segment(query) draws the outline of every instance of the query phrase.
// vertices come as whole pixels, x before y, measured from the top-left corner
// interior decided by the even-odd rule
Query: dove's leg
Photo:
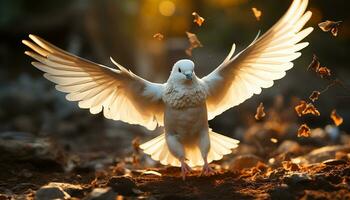
[[[177,136],[176,135],[168,134],[167,133],[166,139],[169,151],[170,151],[172,155],[176,157],[180,161],[181,165],[181,172],[183,180],[185,180],[185,175],[191,171],[191,168],[186,164],[185,159],[185,153],[183,145],[180,142]]]
[[[210,141],[209,137],[208,130],[201,132],[201,136],[199,140],[199,146],[204,163],[202,171],[203,176],[204,175],[209,175],[215,172],[211,168],[207,160],[208,154],[210,147]]]

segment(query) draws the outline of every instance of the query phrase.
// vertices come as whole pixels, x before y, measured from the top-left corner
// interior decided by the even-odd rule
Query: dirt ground
[[[200,176],[200,169],[192,171],[186,178],[184,182],[181,177],[179,168],[171,167],[150,168],[139,170],[134,169],[130,170],[126,168],[126,164],[115,163],[102,170],[97,171],[86,168],[77,168],[70,172],[63,172],[57,164],[43,161],[36,163],[19,162],[13,163],[1,162],[0,167],[0,194],[0,199],[34,199],[37,191],[43,186],[53,182],[73,184],[67,188],[61,186],[69,195],[69,199],[93,199],[90,194],[96,188],[111,188],[115,198],[122,199],[350,199],[350,163],[348,157],[327,160],[322,163],[313,164],[304,166],[295,164],[289,161],[284,161],[282,167],[272,167],[258,161],[255,166],[238,170],[221,168],[220,164],[211,164],[216,170],[216,174],[209,176]],[[73,185],[79,188],[72,189]]]

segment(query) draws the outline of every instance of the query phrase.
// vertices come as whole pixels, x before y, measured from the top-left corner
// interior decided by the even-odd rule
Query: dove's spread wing
[[[208,75],[202,78],[202,82],[208,90],[208,97],[207,101],[208,113],[208,119],[211,119],[228,109],[241,103],[255,94],[261,94],[261,88],[267,88],[273,85],[273,81],[281,78],[285,76],[287,70],[293,67],[292,61],[302,55],[298,51],[306,47],[308,42],[298,43],[313,31],[312,27],[301,30],[306,23],[310,18],[312,13],[309,11],[305,12],[308,2],[307,0],[294,0],[291,6],[285,15],[271,28],[263,35],[255,40],[244,50],[232,58],[235,48],[234,44],[230,53],[220,66]]]
[[[163,104],[161,98],[164,86],[161,84],[152,83],[139,77],[118,64],[114,62],[120,69],[115,69],[100,65],[73,55],[58,48],[37,36],[32,35],[28,36],[35,42],[34,43],[25,40],[22,42],[35,52],[25,51],[26,54],[39,62],[31,62],[37,68],[45,72],[44,77],[56,84],[56,89],[60,91],[68,93],[65,98],[70,101],[78,101],[79,108],[88,108],[93,115],[102,111],[105,117],[110,119],[119,120],[132,124],[139,124],[151,130],[155,129],[159,125],[163,125]]]

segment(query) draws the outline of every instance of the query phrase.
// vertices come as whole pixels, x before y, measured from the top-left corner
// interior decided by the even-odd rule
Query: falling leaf
[[[337,36],[339,28],[338,30],[338,27],[335,27],[331,29],[331,32],[333,36]]]
[[[319,63],[318,58],[314,53],[313,58],[313,59],[309,66],[308,66],[307,70],[312,70],[316,72],[317,72],[320,66],[320,61]]]
[[[188,39],[190,43],[190,47],[185,50],[187,51],[185,51],[188,56],[192,56],[192,50],[195,48],[201,47],[203,46],[197,37],[196,34],[188,32],[186,32]]]
[[[256,112],[255,117],[256,120],[260,120],[265,117],[266,113],[265,115],[264,108],[262,101],[257,108]]]
[[[342,21],[338,21],[336,22],[328,20],[324,21],[326,22],[322,22],[318,24],[319,28],[323,31],[325,32],[329,32],[329,31],[331,32],[333,36],[337,36],[339,27]]]
[[[195,23],[199,26],[201,26],[205,20],[204,18],[200,16],[197,12],[193,12],[192,14],[194,17],[193,23],[194,22]]]
[[[270,138],[270,141],[273,143],[277,143],[279,141],[275,138]]]
[[[262,13],[262,11],[258,10],[258,9],[254,7],[253,6],[252,11],[254,15],[258,22],[260,20]]]
[[[307,103],[303,100],[301,100],[299,104],[296,107],[295,105],[295,110],[298,116],[301,117],[302,115],[311,114],[315,115],[316,116],[320,116],[320,113],[315,106],[311,103]]]
[[[319,67],[317,71],[318,74],[323,78],[323,77],[327,77],[331,75],[331,73],[330,69],[329,69],[326,67]]]
[[[299,127],[298,131],[298,135],[296,136],[301,137],[309,137],[311,135],[311,131],[309,127],[305,124],[303,124]]]
[[[330,116],[336,126],[338,126],[342,124],[343,122],[343,118],[338,114],[337,113],[335,109],[333,110],[332,111]]]
[[[188,32],[186,32],[188,38],[192,48],[202,47],[203,46],[197,37],[196,34]]]
[[[326,67],[323,66],[321,67],[320,63],[317,56],[315,55],[313,55],[313,59],[311,63],[309,65],[307,69],[308,71],[311,70],[315,71],[318,75],[322,77],[322,78],[327,77],[331,75],[331,70]]]
[[[317,109],[312,103],[308,103],[305,108],[302,112],[303,115],[310,114],[317,116],[320,116],[320,113]]]
[[[302,113],[305,109],[307,105],[307,103],[305,101],[301,100],[299,104],[296,106],[295,105],[295,110],[298,116],[301,117],[302,115]]]
[[[164,35],[160,33],[157,33],[153,35],[153,39],[154,38],[160,41],[164,39]]]
[[[320,94],[322,94],[318,91],[313,91],[311,95],[309,97],[310,100],[314,102],[318,99]]]

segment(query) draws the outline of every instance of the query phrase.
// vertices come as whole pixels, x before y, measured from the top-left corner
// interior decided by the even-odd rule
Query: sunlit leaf
[[[282,164],[283,168],[288,171],[298,171],[300,169],[298,165],[290,161],[283,161]]]
[[[301,100],[299,104],[296,106],[295,105],[295,110],[298,116],[301,117],[303,114],[302,113],[305,109],[307,105],[307,103],[305,101]]]
[[[342,124],[343,122],[343,118],[337,113],[335,109],[333,110],[332,111],[330,116],[336,126],[338,126]]]
[[[322,66],[321,68],[321,65],[319,61],[317,56],[315,55],[313,55],[313,59],[311,63],[309,65],[307,69],[308,71],[311,70],[317,73],[318,75],[322,77],[322,78],[327,77],[331,75],[331,70],[326,67]]]
[[[314,53],[313,58],[312,62],[309,64],[309,65],[307,69],[308,70],[312,70],[316,72],[317,72],[320,66],[320,61],[319,63],[318,58]]]
[[[258,22],[260,20],[262,13],[262,11],[257,9],[258,8],[253,7],[252,10],[252,11],[254,15]]]
[[[299,127],[298,131],[298,135],[296,136],[301,137],[309,137],[311,135],[311,131],[309,127],[305,124],[303,124]]]
[[[310,100],[314,102],[318,99],[320,94],[322,94],[318,91],[313,91],[311,95],[309,97]]]
[[[160,33],[157,33],[153,35],[153,39],[154,38],[160,41],[164,39],[164,35]]]
[[[193,12],[192,14],[194,17],[194,18],[193,22],[197,24],[198,26],[202,26],[202,25],[205,20],[204,18],[200,16],[197,12]]]
[[[262,101],[257,108],[256,111],[255,118],[256,120],[260,120],[265,117],[266,113],[265,115],[264,108]]]
[[[185,50],[187,51],[185,51],[188,56],[192,56],[192,50],[195,48],[201,47],[203,46],[197,37],[196,34],[188,32],[186,32],[188,39],[190,43],[190,47]]]
[[[339,29],[339,27],[342,21],[337,21],[337,22],[329,20],[324,21],[326,22],[322,22],[318,24],[319,28],[323,31],[325,32],[329,32],[329,31],[331,32],[333,36],[337,36]]]
[[[317,109],[312,103],[308,103],[305,108],[302,112],[303,115],[310,114],[317,116],[320,116],[320,113]]]
[[[330,69],[329,69],[326,67],[319,67],[317,72],[323,79],[323,77],[327,77],[331,75],[331,73]]]

